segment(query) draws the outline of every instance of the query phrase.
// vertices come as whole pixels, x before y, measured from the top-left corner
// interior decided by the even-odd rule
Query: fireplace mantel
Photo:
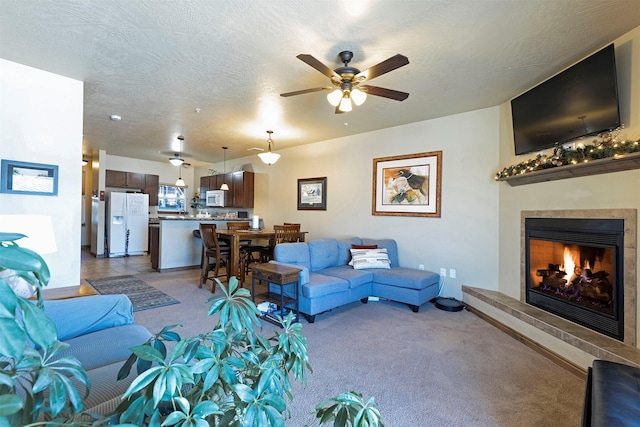
[[[640,168],[640,153],[632,153],[616,157],[595,160],[585,163],[561,166],[498,179],[498,181],[505,181],[511,186],[516,186],[563,179],[586,176],[608,173],[630,170]]]

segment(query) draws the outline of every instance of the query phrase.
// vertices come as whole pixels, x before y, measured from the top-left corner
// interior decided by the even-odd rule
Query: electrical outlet
[[[456,270],[454,269],[450,269],[449,272],[449,277],[452,278],[456,278]]]
[[[418,268],[419,270],[423,270],[425,269],[424,264],[419,264]]]
[[[447,273],[446,268],[440,268],[440,276],[446,277]]]

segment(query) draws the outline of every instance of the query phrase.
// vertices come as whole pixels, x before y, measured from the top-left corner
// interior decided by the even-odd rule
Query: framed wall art
[[[322,177],[320,178],[314,178],[298,179],[298,195],[297,210],[326,210],[327,200],[326,196],[327,186],[327,177]]]
[[[441,197],[441,173],[442,151],[429,152],[380,158],[373,158],[373,182],[372,215],[440,217]]]
[[[0,192],[31,195],[57,196],[58,190],[58,165],[53,165],[23,162],[3,159],[0,165]]]

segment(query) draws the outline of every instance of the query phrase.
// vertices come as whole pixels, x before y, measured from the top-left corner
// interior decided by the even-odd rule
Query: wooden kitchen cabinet
[[[126,186],[126,172],[120,171],[106,170],[106,187],[110,187],[125,188]]]
[[[145,174],[133,172],[116,171],[112,170],[106,170],[106,187],[128,188],[135,189],[140,189],[142,190],[145,186]]]
[[[158,206],[159,175],[146,174],[134,172],[117,171],[113,170],[106,170],[106,187],[133,189],[137,189],[142,190],[145,194],[149,194],[149,206]]]
[[[143,190],[144,193],[149,195],[149,206],[158,206],[159,179],[159,175],[145,174],[145,184]]]
[[[232,185],[230,182],[230,190],[233,195],[233,203],[232,207],[245,208],[254,208],[254,172],[232,172]]]
[[[221,185],[225,182],[229,185],[229,190],[225,192],[225,207],[238,208],[254,208],[254,173],[241,171],[231,173],[200,177],[200,194],[203,201],[206,199],[206,191],[211,190],[219,190]]]

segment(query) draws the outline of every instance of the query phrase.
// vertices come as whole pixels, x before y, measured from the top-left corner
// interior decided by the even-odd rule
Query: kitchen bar
[[[199,223],[213,223],[220,229],[227,229],[226,222],[235,221],[247,221],[247,219],[232,218],[228,219],[206,218],[199,218],[192,216],[169,216],[158,218],[158,224],[149,223],[149,236],[150,240],[149,249],[153,268],[160,272],[177,268],[190,268],[200,266],[201,261],[202,245],[201,240],[193,235],[193,230],[199,230]]]

